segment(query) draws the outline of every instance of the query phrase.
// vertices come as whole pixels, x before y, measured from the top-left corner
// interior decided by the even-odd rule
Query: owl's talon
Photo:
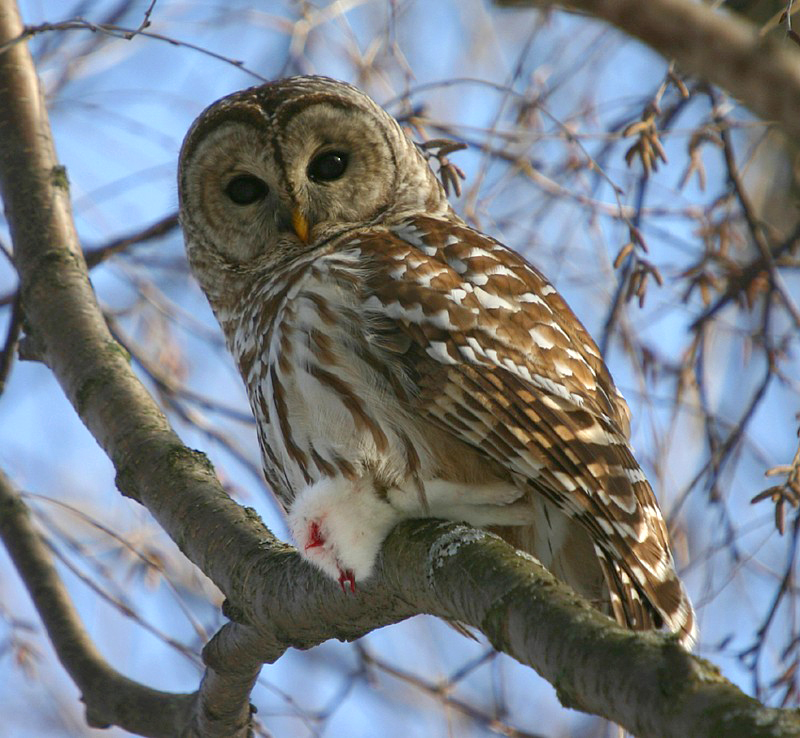
[[[351,593],[355,593],[356,589],[355,577],[354,572],[350,569],[345,570],[340,570],[340,575],[338,580],[342,589],[342,591],[346,593],[345,582],[349,582],[349,588]]]
[[[312,548],[323,546],[325,542],[325,539],[321,532],[319,524],[315,521],[310,523],[308,531],[308,541],[304,547],[306,551]]]

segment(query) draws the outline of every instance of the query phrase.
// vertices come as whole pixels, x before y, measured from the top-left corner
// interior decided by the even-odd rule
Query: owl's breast
[[[357,251],[330,254],[307,264],[271,305],[271,320],[261,328],[257,344],[234,337],[230,345],[239,362],[258,429],[267,478],[288,505],[298,491],[324,477],[343,476],[351,479],[372,476],[380,488],[397,486],[417,471],[419,464],[420,433],[409,413],[410,385],[391,353],[396,350],[362,306],[360,265]],[[252,336],[253,321],[243,321],[241,330]]]

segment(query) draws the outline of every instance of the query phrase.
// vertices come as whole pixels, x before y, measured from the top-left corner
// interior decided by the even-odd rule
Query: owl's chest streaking
[[[363,307],[367,265],[357,246],[317,255],[294,265],[279,280],[254,291],[248,303],[249,313],[229,336],[230,347],[239,364],[256,420],[267,479],[288,507],[298,491],[323,477],[374,478],[380,487],[396,486],[418,473],[421,462],[418,449],[424,448],[408,414],[414,388],[404,364],[394,361],[396,353],[404,351],[408,344],[384,333],[379,317]]]

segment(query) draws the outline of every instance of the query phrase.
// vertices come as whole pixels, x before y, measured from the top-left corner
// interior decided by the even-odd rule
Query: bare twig
[[[792,233],[782,242],[772,249],[768,258],[761,254],[739,270],[738,274],[730,278],[725,291],[691,324],[691,330],[696,331],[730,303],[750,291],[754,283],[763,278],[764,274],[769,268],[769,263],[777,263],[780,258],[796,249],[800,243],[800,223],[798,223]]]
[[[166,236],[178,228],[178,213],[170,213],[154,223],[128,235],[117,238],[99,247],[86,251],[84,255],[87,265],[90,269],[114,255],[121,252],[125,251],[128,247]]]
[[[461,181],[467,177],[463,170],[449,160],[449,155],[454,152],[468,148],[466,143],[446,139],[432,139],[417,145],[428,159],[435,159],[439,165],[439,177],[446,193],[449,194],[451,187],[458,198],[461,194]]]
[[[770,287],[770,292],[775,292],[794,321],[796,326],[800,331],[800,311],[789,293],[779,272],[776,267],[770,246],[760,224],[757,221],[754,210],[740,176],[736,162],[729,130],[724,118],[717,111],[715,118],[719,128],[729,181],[734,192],[741,206],[749,232],[760,254],[769,275]],[[719,110],[715,94],[712,89],[709,93],[715,104],[715,110]]]
[[[149,24],[149,14],[144,24],[134,29],[111,24],[96,23],[80,18],[53,23],[44,23],[37,25],[23,27],[16,36],[9,38],[0,44],[0,55],[33,37],[47,32],[80,30],[103,34],[115,38],[131,40],[138,36],[167,43],[173,46],[186,48],[233,66],[261,82],[268,82],[266,78],[246,66],[244,61],[235,59],[212,51],[202,46],[163,35],[142,30]],[[148,12],[153,9],[149,7]]]
[[[150,4],[145,11],[143,18],[140,24],[135,31],[133,35],[140,33],[151,25],[150,19],[155,7],[157,0],[151,0]]]
[[[772,486],[752,498],[751,503],[755,504],[769,498],[775,505],[775,524],[779,532],[783,535],[785,528],[785,517],[787,503],[797,510],[800,505],[800,445],[789,465],[779,465],[771,468],[765,472],[765,476],[786,476],[785,482]],[[800,429],[797,435],[800,436]]]
[[[486,711],[480,709],[472,702],[468,702],[457,698],[451,694],[462,674],[436,683],[425,679],[391,664],[375,655],[362,644],[357,643],[358,652],[365,668],[376,669],[431,696],[432,698],[441,700],[447,707],[456,710],[482,727],[494,733],[512,738],[544,738],[543,734],[530,732],[514,728],[499,716],[490,714]],[[478,667],[496,655],[496,651],[490,650],[469,666]]]
[[[13,364],[14,356],[18,343],[21,327],[21,318],[19,298],[18,298],[13,301],[5,340],[0,351],[0,395],[2,395]]]

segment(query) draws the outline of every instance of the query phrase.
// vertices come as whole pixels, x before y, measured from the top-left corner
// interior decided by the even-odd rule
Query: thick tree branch
[[[323,633],[347,641],[364,633],[369,619],[376,628],[418,611],[454,619],[480,629],[497,649],[532,667],[555,686],[563,705],[603,716],[621,724],[639,736],[751,738],[800,735],[800,715],[795,711],[765,708],[722,677],[715,665],[685,653],[674,640],[654,633],[634,633],[620,628],[557,580],[536,561],[488,533],[457,524],[431,520],[402,522],[387,539],[378,575],[353,597],[342,595],[332,583],[322,580],[311,590],[315,575],[295,553],[288,550],[276,558],[253,551],[234,574],[247,598],[236,609],[239,618],[252,624],[244,634],[240,625],[228,625],[206,646],[206,660],[215,663],[211,653],[219,650],[229,660],[228,645],[219,643],[232,629],[242,636],[236,647],[265,661],[274,661],[288,645],[305,649],[323,641]]]
[[[124,353],[110,335],[96,303],[71,219],[65,173],[57,161],[31,58],[22,43],[0,55],[0,184],[13,239],[26,325],[77,412],[115,464],[119,489],[143,503],[190,559],[211,577],[227,596],[226,614],[232,619],[203,650],[208,670],[185,721],[186,696],[155,693],[166,715],[168,705],[175,724],[147,735],[245,736],[248,722],[247,696],[261,663],[275,661],[289,647],[308,648],[330,638],[350,639],[422,611],[454,618],[483,630],[497,648],[530,665],[555,684],[565,704],[604,715],[645,736],[789,736],[800,732],[800,721],[794,712],[765,709],[720,677],[714,667],[681,651],[673,641],[654,634],[634,634],[620,629],[555,580],[540,565],[489,534],[450,523],[409,521],[399,526],[388,538],[379,574],[354,596],[343,595],[334,584],[309,567],[293,548],[277,541],[254,514],[234,503],[222,489],[205,457],[184,447],[132,371]],[[116,704],[101,718],[126,727],[136,705],[134,689],[119,688]],[[14,4],[0,0],[0,45],[22,29]]]
[[[731,14],[712,10],[707,4],[690,0],[555,0],[494,0],[500,6],[561,7],[586,13],[610,23],[629,35],[637,38],[669,59],[674,59],[684,71],[718,85],[740,100],[755,113],[766,121],[776,121],[789,136],[800,137],[800,52],[790,44],[783,46],[770,37],[760,37],[753,25]]]

